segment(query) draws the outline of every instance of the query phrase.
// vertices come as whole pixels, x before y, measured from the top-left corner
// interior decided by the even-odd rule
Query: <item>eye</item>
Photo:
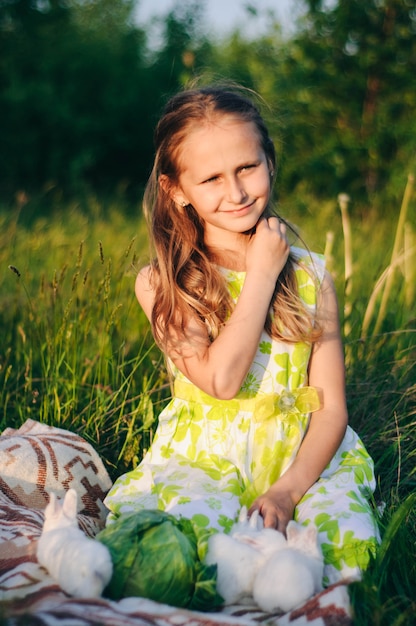
[[[203,181],[202,184],[204,184],[212,182],[217,182],[215,181],[219,180],[219,176],[217,175],[215,175]]]
[[[258,164],[256,163],[248,163],[250,164],[243,165],[240,169],[242,172],[250,170],[256,168]]]

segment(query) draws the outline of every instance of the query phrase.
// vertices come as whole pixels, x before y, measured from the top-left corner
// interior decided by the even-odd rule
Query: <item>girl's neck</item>
[[[237,237],[231,238],[226,242],[222,242],[213,244],[206,243],[209,253],[212,262],[221,267],[236,271],[246,271],[246,251],[248,240],[248,234],[241,234]]]
[[[233,250],[219,249],[210,249],[210,257],[213,263],[219,266],[230,270],[237,271],[246,271],[245,254],[238,251]]]

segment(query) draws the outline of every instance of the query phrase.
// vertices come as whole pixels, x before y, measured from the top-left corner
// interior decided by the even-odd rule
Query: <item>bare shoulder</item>
[[[337,296],[334,281],[329,271],[325,270],[321,285],[320,296],[321,294],[321,305],[328,306],[332,308],[337,306]]]
[[[318,303],[319,311],[319,320],[324,332],[321,341],[325,338],[329,339],[338,338],[340,334],[339,305],[334,281],[331,275],[327,270],[325,272],[321,286],[320,295]]]
[[[135,283],[135,293],[138,301],[149,319],[150,319],[154,300],[154,288],[152,282],[152,267],[149,265],[142,268],[137,275]]]

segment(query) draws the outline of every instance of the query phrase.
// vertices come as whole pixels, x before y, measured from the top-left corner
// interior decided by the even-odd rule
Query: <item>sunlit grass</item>
[[[355,583],[350,586],[350,595],[354,608],[354,626],[410,626],[415,623],[416,607],[415,591],[416,571],[415,553],[416,531],[416,496],[414,492],[401,502],[396,502],[385,514],[383,539],[377,555],[364,575],[361,583]]]
[[[145,231],[140,219],[126,219],[116,208],[105,217],[84,215],[77,209],[59,212],[48,219],[35,220],[28,226],[21,215],[17,224],[13,216],[1,215],[2,226],[1,257],[4,270],[0,285],[2,336],[0,360],[0,427],[17,426],[29,418],[78,432],[93,443],[103,457],[112,475],[137,462],[150,439],[154,426],[153,405],[166,395],[168,386],[159,355],[150,336],[147,322],[134,297],[134,281],[138,265],[144,263],[147,247]]]

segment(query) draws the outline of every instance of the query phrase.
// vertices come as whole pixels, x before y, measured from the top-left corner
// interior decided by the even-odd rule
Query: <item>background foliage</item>
[[[5,200],[19,188],[34,194],[48,189],[73,194],[89,188],[100,194],[140,187],[147,179],[152,152],[152,130],[164,99],[193,76],[206,73],[243,82],[261,93],[271,107],[270,116],[281,155],[280,188],[282,195],[305,189],[322,198],[347,190],[358,200],[375,200],[379,191],[397,195],[400,177],[414,162],[416,91],[416,1],[408,0],[340,0],[328,9],[318,0],[304,1],[306,12],[293,36],[283,37],[278,20],[271,20],[267,33],[249,42],[237,31],[220,41],[209,38],[203,27],[204,1],[178,2],[175,9],[162,19],[163,38],[157,48],[147,33],[153,31],[134,22],[135,0],[0,0],[0,166],[2,174],[0,192]],[[249,19],[256,19],[254,8]]]

